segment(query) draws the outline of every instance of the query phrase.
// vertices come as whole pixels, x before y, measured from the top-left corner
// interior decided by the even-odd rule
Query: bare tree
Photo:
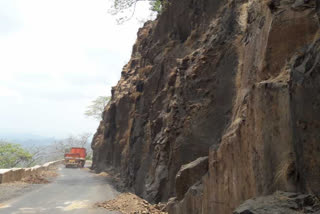
[[[110,97],[106,96],[100,96],[91,102],[91,105],[88,106],[86,111],[85,114],[87,117],[91,117],[95,119],[100,121],[102,118],[102,114],[106,105],[107,105],[110,100]]]
[[[87,156],[90,157],[92,152],[90,142],[89,142],[91,135],[90,133],[83,133],[76,136],[72,135],[71,135],[64,139],[56,140],[51,146],[51,157],[54,159],[58,159],[63,158],[65,153],[69,152],[72,147],[77,147],[86,148],[87,152]]]
[[[42,164],[49,161],[47,155],[47,148],[44,146],[36,146],[38,147],[27,148],[28,152],[32,155],[32,157],[28,162],[26,165],[26,167],[30,167],[35,165]]]

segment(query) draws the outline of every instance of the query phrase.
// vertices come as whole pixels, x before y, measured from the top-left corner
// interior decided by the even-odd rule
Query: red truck
[[[81,168],[84,167],[86,159],[86,149],[84,148],[76,147],[72,147],[69,153],[65,153],[64,157],[65,163],[66,168],[71,167],[77,167]]]

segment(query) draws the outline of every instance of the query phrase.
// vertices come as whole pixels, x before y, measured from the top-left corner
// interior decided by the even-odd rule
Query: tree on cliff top
[[[87,157],[89,160],[92,156],[92,153],[90,141],[91,134],[89,133],[83,133],[75,136],[73,135],[68,136],[67,138],[56,140],[49,148],[51,155],[53,154],[52,159],[55,160],[63,158],[65,153],[68,153],[72,147],[79,147],[86,148],[87,152]]]
[[[106,105],[107,105],[110,99],[110,97],[106,96],[100,96],[91,102],[91,105],[88,106],[86,112],[85,110],[85,115],[88,117],[90,117],[100,121],[102,118],[102,114]]]
[[[153,12],[160,14],[168,2],[168,0],[114,0],[114,2],[110,11],[109,12],[113,15],[119,15],[119,17],[117,20],[118,24],[121,24],[131,19],[135,13],[136,7],[138,2],[147,1],[151,2],[150,3],[150,10]]]

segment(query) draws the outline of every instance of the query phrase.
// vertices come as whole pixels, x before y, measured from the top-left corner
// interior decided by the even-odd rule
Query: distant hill
[[[40,146],[45,146],[50,144],[55,141],[55,138],[51,137],[47,137],[35,135],[34,134],[22,133],[0,133],[0,140],[3,140],[11,142],[20,144],[25,147]]]

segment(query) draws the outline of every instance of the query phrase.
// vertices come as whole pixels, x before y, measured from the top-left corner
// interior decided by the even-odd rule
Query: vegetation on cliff
[[[106,106],[110,100],[110,97],[106,96],[100,96],[93,100],[89,106],[87,106],[87,109],[84,114],[85,114],[85,116],[93,118],[99,121],[102,119],[102,114]]]
[[[110,10],[109,10],[111,14],[116,15],[120,18],[117,19],[118,24],[122,24],[125,22],[130,20],[134,15],[135,14],[137,5],[142,0],[114,0],[113,4]],[[151,12],[157,14],[161,14],[168,4],[168,0],[149,0]]]

